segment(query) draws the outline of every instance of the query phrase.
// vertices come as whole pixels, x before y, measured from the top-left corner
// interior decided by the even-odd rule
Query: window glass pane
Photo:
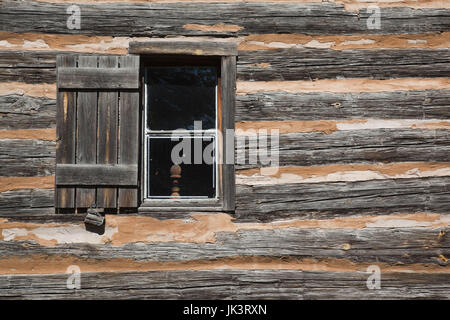
[[[203,137],[196,138],[192,136],[179,139],[179,141],[171,141],[171,137],[151,137],[147,138],[148,148],[147,147],[148,165],[148,197],[171,197],[174,185],[170,170],[174,163],[171,156],[172,150],[175,147],[178,152],[176,154],[181,156],[185,155],[183,162],[179,164],[181,171],[181,178],[177,178],[179,190],[178,192],[181,198],[185,197],[214,198],[216,193],[215,180],[215,139],[212,137]],[[199,164],[195,164],[194,152],[195,148],[202,151],[199,152],[206,155],[206,157],[200,156],[198,160]],[[173,160],[177,163],[177,158]]]
[[[147,125],[150,130],[157,130],[194,129],[194,121],[202,121],[202,129],[211,129],[215,128],[216,110],[216,97],[217,71],[215,67],[148,67],[147,72]]]

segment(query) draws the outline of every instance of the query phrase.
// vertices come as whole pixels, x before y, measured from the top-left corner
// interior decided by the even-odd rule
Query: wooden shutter
[[[139,113],[139,56],[92,56],[59,55],[57,59],[57,139],[56,162],[56,187],[55,208],[86,208],[94,204],[101,208],[129,208],[138,206]]]

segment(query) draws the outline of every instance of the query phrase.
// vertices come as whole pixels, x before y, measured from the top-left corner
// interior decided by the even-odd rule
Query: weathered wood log
[[[328,49],[303,49],[291,48],[287,49],[246,51],[239,52],[238,75],[239,80],[265,81],[274,80],[308,80],[321,79],[364,78],[384,79],[404,77],[447,77],[450,71],[450,50],[446,49],[418,49],[396,50],[387,49],[383,50],[347,50],[339,51]]]
[[[370,118],[375,119],[449,119],[450,95],[450,90],[412,90],[410,91],[375,92],[349,93],[311,93],[267,92],[251,93],[236,96],[236,121],[258,121],[309,120],[358,119]]]
[[[300,228],[280,228],[244,229],[233,232],[216,232],[214,241],[205,243],[169,241],[165,242],[151,241],[142,241],[132,242],[132,238],[119,246],[108,243],[88,243],[97,235],[89,236],[81,232],[84,224],[77,224],[78,229],[65,225],[51,227],[29,228],[29,234],[5,228],[3,233],[7,239],[0,241],[0,252],[4,264],[9,260],[28,259],[29,265],[22,266],[21,274],[32,269],[32,259],[39,261],[40,257],[48,261],[58,261],[58,265],[64,264],[64,257],[68,263],[78,261],[86,266],[104,265],[108,268],[114,269],[113,263],[122,263],[125,268],[137,268],[140,263],[144,269],[144,262],[172,262],[187,263],[194,261],[213,261],[217,259],[233,259],[237,257],[254,257],[280,259],[284,257],[292,259],[315,259],[318,265],[328,261],[331,268],[337,264],[351,271],[353,263],[380,263],[387,267],[402,266],[404,270],[416,271],[427,266],[433,271],[447,271],[449,262],[440,257],[448,257],[450,253],[449,227],[430,228],[416,227],[378,227],[358,229]],[[44,241],[44,246],[33,240],[14,240],[15,234],[21,238]],[[59,239],[60,244],[52,244],[52,239]],[[65,244],[71,237],[75,240]],[[127,235],[123,235],[123,239],[127,240]]]
[[[27,189],[23,190],[17,190],[1,192],[0,195],[0,213],[6,215],[29,214],[33,212],[38,213],[38,212],[42,213],[47,212],[47,213],[54,212],[54,193],[53,189]]]
[[[55,151],[56,141],[48,141],[28,139],[24,140],[20,139],[0,139],[0,176],[25,176],[48,175],[54,174],[55,168]]]
[[[289,270],[211,270],[197,271],[187,270],[185,271],[169,271],[81,273],[80,289],[73,290],[67,289],[68,274],[35,275],[0,275],[0,297],[4,299],[167,299],[276,299],[424,299],[450,299],[448,274],[406,273],[381,273],[381,288],[377,290],[368,290],[367,280],[371,274],[363,272],[320,272]],[[271,308],[267,307],[268,314],[273,314]]]
[[[400,77],[447,77],[450,71],[450,50],[446,49],[362,50],[349,50],[339,51],[328,49],[302,49],[291,48],[287,49],[247,51],[240,51],[237,63],[237,80],[265,81],[276,80],[304,80],[354,78],[363,78],[386,79]],[[73,55],[73,52],[64,52],[52,51],[46,52],[36,51],[2,51],[0,56],[5,55],[0,62],[0,81],[19,81],[29,83],[56,83],[55,60],[57,54],[66,54]]]
[[[34,97],[30,97],[25,95],[10,94],[12,95],[0,96],[0,130],[15,129],[25,129],[48,128],[55,127],[56,107],[56,103],[54,99]]]
[[[82,15],[82,25],[80,30],[71,30],[67,28],[67,5],[63,3],[46,3],[30,1],[5,0],[2,5],[0,30],[15,32],[66,33],[95,35],[138,36],[195,35],[227,36],[244,35],[255,33],[293,33],[316,34],[348,34],[357,33],[380,34],[419,33],[447,31],[450,27],[450,9],[427,9],[415,10],[411,8],[380,8],[382,22],[379,28],[368,28],[368,19],[372,13],[364,10],[357,12],[346,11],[343,5],[332,3],[168,3],[105,4],[78,4]],[[224,24],[231,28],[214,29],[207,26]],[[189,27],[193,24],[207,27],[203,28]]]
[[[447,119],[450,102],[450,90],[412,90],[407,91],[348,93],[305,93],[271,92],[250,93],[236,96],[236,122],[247,121],[279,121],[306,120],[363,119],[367,118],[376,119]],[[33,97],[11,94],[13,95],[0,96],[0,129],[18,129],[51,128],[55,126],[56,104],[55,99]]]
[[[290,184],[249,186],[237,185],[236,213],[238,220],[249,221],[268,221],[276,219],[297,218],[307,219],[312,218],[320,218],[327,219],[341,216],[358,215],[363,215],[417,212],[448,212],[450,207],[450,198],[449,177],[438,177],[434,178],[393,179],[351,182],[341,182],[302,184]]]
[[[328,134],[315,132],[307,133],[291,133],[279,135],[279,162],[280,166],[295,165],[317,165],[331,163],[381,162],[422,161],[447,161],[450,157],[450,134],[448,130],[394,129],[376,129],[372,130],[360,130],[336,131]],[[236,143],[236,169],[263,167],[259,158],[256,163],[252,163],[255,156],[267,151],[264,145],[257,149],[253,147],[248,150],[249,146],[248,136],[241,136],[240,140],[245,138],[245,151]],[[260,141],[267,138],[269,149],[271,144],[271,137],[259,136]]]

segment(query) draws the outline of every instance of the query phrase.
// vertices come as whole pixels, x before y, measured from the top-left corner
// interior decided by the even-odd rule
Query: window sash
[[[144,176],[143,186],[144,188],[143,197],[144,202],[175,203],[191,203],[192,201],[210,203],[219,201],[220,193],[220,183],[218,157],[221,152],[219,149],[218,126],[219,83],[216,84],[215,89],[215,128],[211,129],[193,130],[194,129],[164,130],[151,130],[148,126],[148,112],[149,108],[148,93],[148,75],[149,67],[146,67],[144,73],[144,150]],[[188,196],[180,196],[180,198],[175,199],[167,197],[151,196],[150,193],[150,171],[149,148],[150,138],[154,138],[163,137],[163,138],[176,137],[182,138],[184,137],[199,138],[208,137],[208,136],[214,139],[215,143],[215,148],[213,174],[213,179],[215,187],[215,198]]]

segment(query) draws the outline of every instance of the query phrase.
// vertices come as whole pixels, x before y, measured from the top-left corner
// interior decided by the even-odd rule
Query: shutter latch
[[[97,209],[96,204],[92,204],[88,210],[87,209],[87,214],[84,221],[87,224],[91,224],[97,226],[101,226],[103,225],[105,220],[104,216],[100,214],[104,212],[104,208],[98,208]]]

